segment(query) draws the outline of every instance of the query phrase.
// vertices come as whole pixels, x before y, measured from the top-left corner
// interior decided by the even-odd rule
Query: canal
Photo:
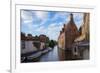
[[[59,61],[58,50],[57,46],[56,46],[53,48],[54,49],[40,57],[40,62],[41,62],[54,61]]]

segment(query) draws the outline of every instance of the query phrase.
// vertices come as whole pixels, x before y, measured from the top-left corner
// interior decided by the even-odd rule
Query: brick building
[[[70,14],[70,22],[69,20],[68,24],[64,24],[64,25],[60,33],[58,40],[58,44],[59,52],[60,60],[66,60],[64,59],[68,60],[72,59],[72,51],[71,47],[72,49],[72,45],[74,42],[75,38],[79,36],[79,33],[73,18],[73,14]]]

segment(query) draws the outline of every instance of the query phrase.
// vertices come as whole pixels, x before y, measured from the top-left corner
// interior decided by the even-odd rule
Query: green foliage
[[[49,43],[49,47],[54,48],[55,45],[57,45],[57,42],[53,40],[50,40]]]

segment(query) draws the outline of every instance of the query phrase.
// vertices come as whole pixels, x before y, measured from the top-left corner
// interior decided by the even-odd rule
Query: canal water
[[[40,62],[41,62],[54,61],[59,61],[58,50],[57,46],[55,46],[53,50],[47,53],[40,58]]]

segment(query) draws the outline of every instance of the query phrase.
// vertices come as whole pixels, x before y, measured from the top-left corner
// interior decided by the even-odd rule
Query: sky
[[[53,40],[57,40],[61,29],[62,29],[64,23],[67,24],[70,19],[69,20],[70,14],[72,12],[60,12],[56,11],[58,12],[54,11],[42,11],[28,10],[21,10],[21,32],[24,32],[26,34],[32,34],[33,36],[37,36],[35,35],[39,36],[40,34],[44,34],[49,37],[49,38]],[[83,21],[83,13],[73,13],[74,21],[78,29],[80,29],[78,28],[82,25]]]

